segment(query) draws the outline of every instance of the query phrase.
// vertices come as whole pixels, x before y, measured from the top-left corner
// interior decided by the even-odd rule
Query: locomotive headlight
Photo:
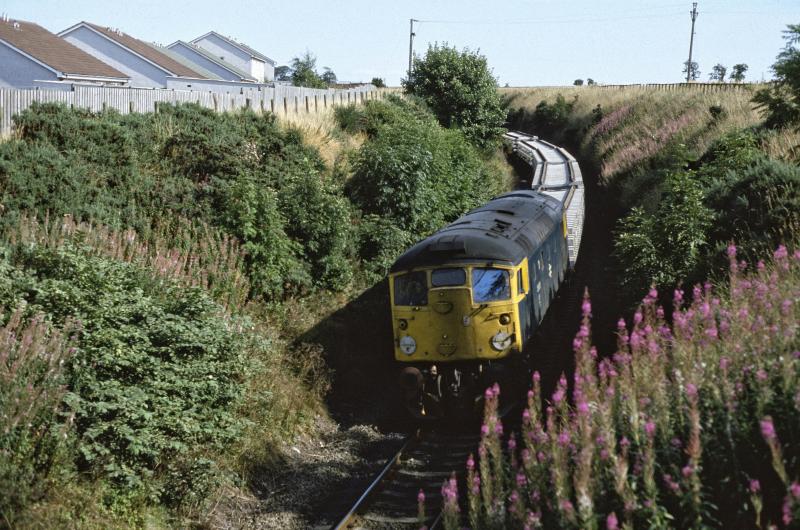
[[[414,338],[408,335],[407,335],[400,338],[399,343],[399,347],[402,352],[407,355],[413,354],[416,350],[416,342]]]
[[[511,316],[507,313],[505,313],[500,315],[499,320],[500,324],[504,325],[508,325],[511,321]]]
[[[506,349],[511,345],[512,341],[511,335],[505,332],[501,331],[492,337],[491,342],[491,347],[498,351],[502,351]]]
[[[400,319],[399,322],[398,326],[401,330],[405,330],[408,328],[408,324],[407,320],[403,319]]]

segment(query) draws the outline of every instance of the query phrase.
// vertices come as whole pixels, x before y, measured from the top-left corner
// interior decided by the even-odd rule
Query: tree
[[[686,77],[691,81],[695,81],[699,78],[700,74],[698,63],[694,61],[689,62],[688,60],[684,62],[683,74],[690,74]]]
[[[330,67],[324,67],[324,73],[320,76],[322,80],[325,84],[329,86],[335,84],[337,81],[337,76]]]
[[[275,67],[274,75],[276,81],[292,81],[292,71],[290,67],[285,65]]]
[[[592,86],[596,85],[596,83],[592,78],[588,78],[587,81],[587,85]]]
[[[725,77],[727,70],[727,68],[721,64],[717,63],[712,69],[712,71],[709,76],[709,80],[716,81],[721,83],[725,81]]]
[[[576,79],[573,83],[574,86],[582,86],[584,83],[583,79]]]
[[[772,70],[776,75],[775,81],[766,88],[759,90],[753,98],[757,108],[765,114],[766,119],[765,124],[770,127],[778,127],[793,124],[800,130],[800,50],[797,46],[800,42],[800,24],[788,25],[784,33],[786,44],[784,48],[777,57],[776,61],[772,66]]]
[[[316,72],[316,58],[311,52],[307,51],[300,57],[296,57],[292,59],[291,64],[292,73],[291,78],[293,85],[314,88],[327,88],[326,84]]]
[[[744,81],[745,77],[745,73],[748,69],[748,64],[740,63],[736,64],[732,67],[732,71],[729,78],[732,82],[740,83]]]
[[[377,88],[382,88],[386,86],[384,79],[379,77],[376,77],[372,78],[371,83],[373,85]]]
[[[407,93],[419,97],[429,106],[443,126],[460,128],[468,139],[477,145],[483,147],[495,145],[503,131],[502,126],[505,120],[505,112],[502,107],[500,95],[497,89],[497,82],[488,66],[485,56],[467,49],[460,51],[446,44],[430,46],[424,58],[415,58],[409,77],[402,82]]]

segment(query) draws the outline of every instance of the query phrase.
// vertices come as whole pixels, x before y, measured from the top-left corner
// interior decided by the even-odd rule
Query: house
[[[168,88],[168,80],[178,78],[185,80],[198,80],[219,79],[186,60],[161,48],[135,38],[119,30],[101,26],[83,21],[60,32],[59,36],[96,58],[129,76],[133,87]]]
[[[274,70],[276,62],[250,47],[218,33],[212,31],[189,42],[205,50],[211,54],[247,73],[259,83],[272,82],[274,78]]]
[[[179,40],[167,46],[168,49],[221,78],[230,81],[239,81],[257,83],[256,78],[243,70],[213,54],[205,49],[193,44]]]
[[[40,82],[74,82],[110,85],[126,85],[130,79],[126,74],[93,57],[35,23],[19,20],[12,20],[5,17],[0,20],[0,87],[17,88],[34,88]]]

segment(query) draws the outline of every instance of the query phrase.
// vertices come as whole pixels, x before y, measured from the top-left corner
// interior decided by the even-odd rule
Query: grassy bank
[[[751,101],[755,88],[745,87],[709,92],[688,88],[672,91],[638,88],[608,89],[593,87],[559,89],[506,90],[505,94],[510,110],[510,124],[573,147],[599,188],[609,193],[605,211],[617,218],[612,244],[617,276],[628,304],[640,298],[652,283],[668,290],[681,281],[692,283],[724,271],[724,250],[730,240],[736,240],[744,257],[752,261],[782,243],[792,242],[800,226],[796,212],[800,179],[796,164],[800,158],[800,133],[790,128],[768,129]]]

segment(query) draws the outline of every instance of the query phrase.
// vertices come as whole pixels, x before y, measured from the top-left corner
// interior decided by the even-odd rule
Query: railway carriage
[[[526,365],[521,355],[539,325],[574,259],[577,249],[574,239],[575,227],[567,217],[577,205],[575,190],[580,184],[572,170],[564,172],[569,182],[550,193],[542,183],[534,190],[519,190],[503,194],[474,210],[412,247],[399,257],[390,270],[389,280],[394,338],[394,358],[401,365],[400,384],[405,407],[416,417],[440,417],[453,414],[455,410],[472,410],[478,405],[484,388],[495,381],[505,387],[519,378]],[[583,207],[581,194],[580,206],[581,225]]]

